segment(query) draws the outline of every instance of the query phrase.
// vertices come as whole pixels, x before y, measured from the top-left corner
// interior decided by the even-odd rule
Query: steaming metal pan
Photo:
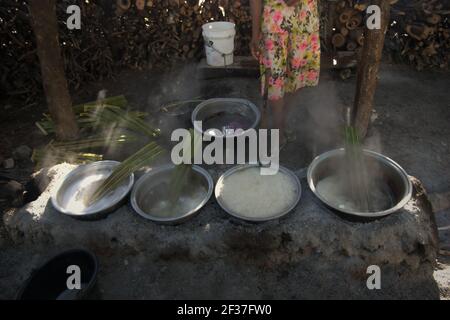
[[[206,170],[199,166],[193,164],[191,174],[186,188],[181,192],[180,196],[184,196],[186,192],[195,192],[200,190],[201,198],[200,202],[193,208],[191,207],[185,210],[181,209],[174,215],[163,217],[152,214],[151,210],[154,203],[152,199],[158,199],[158,191],[163,190],[162,186],[166,185],[170,186],[171,177],[175,166],[172,164],[167,164],[153,169],[140,177],[133,188],[130,199],[131,205],[135,212],[145,219],[161,224],[175,225],[183,222],[195,216],[199,211],[208,201],[212,195],[213,185],[213,180],[211,176]]]
[[[391,159],[381,154],[367,150],[362,150],[367,161],[371,161],[376,164],[379,171],[379,175],[390,189],[391,194],[393,201],[393,206],[383,211],[373,212],[361,212],[340,208],[338,204],[332,202],[325,198],[317,191],[316,187],[319,181],[335,173],[335,170],[339,163],[345,155],[345,150],[342,148],[326,152],[316,157],[308,167],[307,176],[308,185],[311,190],[319,200],[329,207],[337,211],[350,215],[365,218],[376,218],[386,216],[400,210],[412,198],[412,184],[405,170],[398,164]]]
[[[260,122],[261,118],[261,114],[259,108],[251,102],[245,99],[233,98],[216,98],[212,99],[206,100],[196,106],[191,115],[192,125],[196,131],[210,138],[216,137],[221,138],[234,138],[246,134],[251,129],[256,129]],[[238,114],[246,118],[251,125],[241,133],[237,133],[222,135],[213,135],[206,129],[213,129],[211,128],[202,127],[196,122],[204,122],[209,118],[213,116],[222,115]],[[223,128],[214,128],[220,130]]]
[[[220,183],[224,181],[228,177],[234,174],[239,171],[254,167],[261,167],[257,164],[246,164],[242,165],[235,166],[225,172],[218,180],[216,184],[215,191],[215,196],[218,203],[222,209],[232,216],[239,219],[244,220],[248,222],[264,222],[281,218],[293,210],[297,205],[301,198],[302,191],[301,184],[297,176],[290,170],[280,165],[278,170],[285,174],[291,178],[296,188],[295,193],[296,191],[297,197],[286,209],[279,213],[270,217],[259,218],[257,217],[250,217],[244,216],[237,212],[235,212],[228,208],[222,199],[219,194],[219,187]]]
[[[113,191],[108,194],[89,207],[83,207],[82,202],[88,194],[92,194],[102,181],[108,177],[114,169],[120,162],[108,160],[105,161],[100,161],[80,166],[71,171],[64,179],[51,199],[53,205],[55,209],[64,214],[80,220],[97,220],[105,217],[123,204],[134,183],[134,175],[132,174]]]

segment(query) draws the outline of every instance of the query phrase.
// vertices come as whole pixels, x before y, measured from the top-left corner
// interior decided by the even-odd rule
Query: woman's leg
[[[284,143],[285,113],[285,104],[284,95],[285,91],[286,71],[287,49],[288,34],[277,33],[273,34],[264,34],[263,40],[264,44],[264,48],[262,56],[261,73],[263,76],[262,87],[262,91],[266,108],[263,112],[262,117],[262,123],[267,125],[267,116],[268,108],[271,109],[273,118],[272,127],[280,130],[280,142]]]
[[[285,94],[285,105],[284,110],[285,120],[284,131],[287,141],[291,142],[296,140],[297,138],[298,123],[294,122],[289,122],[288,119],[290,119],[290,114],[292,111],[302,107],[302,103],[300,99],[300,88],[294,92],[288,93]],[[307,120],[302,118],[301,121],[305,121]]]
[[[260,109],[261,115],[260,128],[265,129],[269,129],[269,108],[268,93],[268,89],[270,72],[266,70],[265,75],[265,81],[263,89],[263,103],[261,108]]]
[[[285,100],[283,95],[278,95],[275,100],[274,98],[269,96],[268,91],[270,86],[271,72],[270,70],[266,70],[265,77],[265,85],[264,98],[266,106],[265,110],[262,111],[267,115],[262,115],[262,119],[261,123],[263,123],[263,118],[267,119],[268,107],[270,107],[272,112],[273,121],[271,127],[275,129],[279,129],[280,141],[281,146],[285,141],[285,134],[284,134],[286,118],[285,109],[286,111]]]
[[[276,129],[279,129],[280,141],[280,146],[284,144],[286,141],[285,131],[286,113],[286,108],[285,101],[284,97],[279,99],[271,101],[271,105],[274,123],[273,127]]]
[[[297,91],[293,93],[286,93],[285,96],[284,101],[285,99],[285,118],[287,119],[289,113],[292,109],[294,104],[298,104],[297,97],[298,99],[298,94],[297,96],[298,91]]]

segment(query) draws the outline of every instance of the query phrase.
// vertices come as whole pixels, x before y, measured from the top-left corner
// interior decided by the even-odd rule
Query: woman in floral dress
[[[250,44],[252,55],[260,61],[262,94],[266,94],[272,108],[274,127],[280,129],[280,145],[284,144],[286,140],[285,135],[285,125],[287,106],[286,99],[291,94],[306,86],[313,86],[318,85],[320,69],[320,54],[319,21],[317,0],[250,0],[252,15],[252,40]],[[263,123],[267,116],[263,115]]]

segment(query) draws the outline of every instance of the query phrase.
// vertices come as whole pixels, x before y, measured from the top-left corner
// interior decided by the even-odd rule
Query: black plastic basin
[[[94,286],[97,276],[98,265],[96,257],[88,251],[80,249],[74,249],[62,253],[55,256],[39,268],[34,270],[17,295],[17,299],[22,300],[55,300],[59,299],[66,300],[77,300],[85,298]],[[81,284],[81,289],[68,290],[67,285],[67,279],[72,275],[67,273],[67,268],[72,265],[76,265],[80,268]]]

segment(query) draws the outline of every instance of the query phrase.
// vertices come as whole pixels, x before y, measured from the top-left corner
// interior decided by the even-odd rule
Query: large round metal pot
[[[216,98],[207,100],[199,104],[192,113],[191,120],[195,130],[209,137],[222,137],[230,138],[239,136],[244,134],[251,129],[256,129],[259,124],[261,117],[260,110],[251,102],[245,99],[227,98]],[[231,133],[231,130],[241,129],[244,131],[240,133],[235,132]],[[227,132],[228,129],[230,133]]]
[[[87,297],[92,290],[96,282],[98,270],[98,264],[97,259],[93,253],[83,249],[73,249],[61,253],[55,256],[38,268],[34,270],[19,291],[17,295],[17,300],[79,300]],[[80,288],[69,289],[67,285],[68,279],[71,274],[67,272],[71,266],[79,267],[80,283]]]
[[[123,204],[134,183],[134,174],[132,174],[111,192],[90,206],[85,206],[82,200],[92,194],[100,184],[103,181],[113,172],[114,168],[120,164],[120,162],[109,160],[105,160],[79,166],[70,172],[64,179],[51,199],[53,207],[60,212],[64,214],[80,220],[95,220],[104,218]]]
[[[144,218],[162,224],[178,224],[187,220],[195,216],[198,212],[207,202],[211,196],[213,189],[213,181],[211,175],[204,169],[193,164],[191,173],[188,177],[185,185],[181,191],[179,197],[187,199],[195,196],[195,200],[184,207],[180,208],[176,206],[173,208],[171,214],[167,216],[161,216],[152,212],[155,202],[160,200],[166,198],[170,187],[170,183],[175,167],[173,164],[168,164],[153,169],[141,177],[134,186],[131,195],[131,204],[134,211]]]
[[[231,168],[224,173],[218,180],[216,184],[215,191],[215,196],[218,203],[223,210],[232,216],[239,219],[249,222],[264,222],[281,218],[286,215],[294,209],[297,205],[300,200],[302,191],[301,184],[297,176],[290,170],[282,166],[279,167],[279,171],[287,176],[292,180],[292,184],[295,188],[296,197],[292,203],[288,203],[285,209],[269,217],[251,217],[245,216],[238,212],[236,212],[229,208],[220,195],[219,186],[229,177],[241,171],[256,167],[261,167],[258,165],[246,164],[244,165],[238,165]]]
[[[371,171],[372,176],[376,172],[377,178],[380,178],[389,189],[392,201],[392,206],[386,210],[374,212],[362,212],[341,208],[338,203],[334,203],[320,194],[317,190],[317,184],[323,179],[336,173],[337,168],[341,166],[345,160],[345,151],[344,148],[333,150],[324,153],[315,158],[308,168],[307,177],[308,184],[312,192],[325,204],[329,207],[340,212],[351,215],[360,217],[373,218],[385,216],[395,212],[402,208],[411,198],[412,194],[412,184],[407,174],[403,168],[391,159],[381,154],[367,150],[363,150],[364,160],[371,168],[377,168]]]

